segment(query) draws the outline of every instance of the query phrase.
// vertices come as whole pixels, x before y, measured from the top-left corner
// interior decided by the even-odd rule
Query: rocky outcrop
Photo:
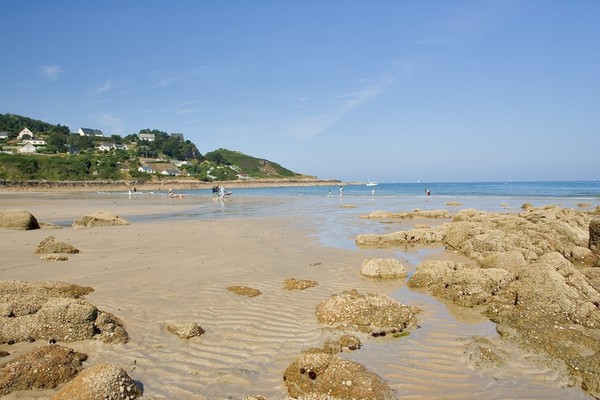
[[[54,400],[95,400],[102,399],[125,400],[132,400],[142,395],[142,391],[122,368],[113,364],[104,363],[95,365],[84,370],[59,390],[51,399]]]
[[[0,229],[9,230],[27,230],[40,229],[40,226],[37,220],[32,214],[27,211],[19,209],[9,209],[7,210],[0,210]]]
[[[395,334],[403,332],[416,324],[416,315],[420,310],[416,307],[406,306],[385,295],[372,293],[362,294],[355,290],[349,290],[340,295],[334,295],[329,299],[322,302],[316,307],[316,314],[319,322],[339,329],[369,333],[375,336],[381,336],[388,333]]]
[[[378,375],[368,370],[361,364],[341,358],[337,355],[317,350],[303,353],[286,368],[284,375],[284,382],[290,396],[294,398],[317,398],[311,396],[329,396],[336,399],[349,399],[391,400],[396,398],[395,394],[385,381]]]
[[[34,250],[34,254],[58,254],[56,253],[65,254],[75,254],[79,253],[79,250],[73,246],[65,242],[60,241],[53,236],[48,236],[39,243]]]
[[[355,241],[357,245],[362,248],[383,248],[401,245],[412,244],[424,244],[439,243],[444,239],[445,233],[444,226],[439,227],[427,228],[418,228],[406,231],[400,231],[382,235],[372,234],[364,234],[358,235]]]
[[[564,362],[575,382],[581,382],[582,388],[595,397],[600,398],[600,339],[597,332],[600,327],[600,272],[593,266],[598,265],[598,255],[593,252],[599,209],[591,211],[564,209],[554,206],[536,208],[525,204],[521,213],[489,213],[472,209],[459,211],[451,221],[430,229],[432,235],[441,234],[440,245],[470,258],[473,262],[468,265],[451,261],[426,261],[419,265],[409,281],[409,286],[429,289],[434,295],[464,306],[480,306],[491,320],[497,323],[497,330],[504,337],[536,352],[543,353],[556,360]],[[479,341],[468,348],[469,362],[475,365],[503,364],[503,353]],[[402,247],[413,241],[412,230],[383,236],[400,239],[393,244]],[[389,246],[391,241],[374,238],[373,243],[379,242]]]
[[[451,214],[445,210],[427,210],[415,209],[408,212],[398,212],[376,211],[372,213],[365,216],[361,216],[361,218],[372,219],[444,219],[451,218]]]
[[[283,285],[284,289],[289,290],[303,290],[317,286],[319,284],[315,281],[311,280],[300,280],[293,278],[288,278],[283,281]]]
[[[364,276],[378,278],[401,278],[407,276],[406,269],[402,265],[399,260],[392,258],[387,258],[385,259],[367,259],[363,261],[361,268],[361,274]]]
[[[408,282],[410,287],[419,288],[428,287],[434,295],[451,300],[460,305],[471,307],[485,303],[500,290],[516,278],[515,274],[501,268],[489,268],[485,269],[468,267],[460,263],[445,261],[430,260],[424,262],[417,267],[415,272]]]
[[[108,343],[125,343],[129,339],[121,321],[112,314],[98,310],[95,306],[80,298],[94,289],[60,282],[47,282],[31,283],[19,281],[0,281],[0,343],[10,343],[40,339],[70,342],[93,338]]]
[[[200,336],[206,331],[195,322],[183,322],[181,323],[172,323],[167,325],[167,330],[171,333],[183,339],[189,339],[193,337]]]
[[[236,285],[227,288],[229,291],[241,296],[254,297],[255,297],[263,294],[262,293],[259,289],[252,288],[245,286]]]
[[[115,226],[130,225],[129,221],[122,218],[113,213],[105,211],[99,211],[92,214],[83,216],[75,220],[72,225],[74,229],[78,229],[96,227],[111,226]]]
[[[0,364],[0,395],[4,396],[14,391],[37,389],[51,389],[71,379],[82,370],[82,362],[88,359],[86,355],[75,351],[69,348],[57,345],[46,345],[34,349],[9,361]]]
[[[589,242],[588,246],[591,251],[595,254],[600,255],[600,219],[595,219],[590,221],[589,228]]]

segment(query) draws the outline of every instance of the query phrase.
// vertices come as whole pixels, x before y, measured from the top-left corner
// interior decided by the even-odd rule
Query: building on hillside
[[[151,133],[139,133],[138,136],[140,140],[150,141],[151,142],[155,140],[155,134]]]
[[[147,166],[140,166],[138,169],[139,173],[140,172],[151,174],[155,172],[154,171],[151,167]]]
[[[71,144],[70,146],[69,144],[68,154],[75,155],[80,154],[80,147],[76,145]]]
[[[78,132],[80,136],[102,137],[104,136],[102,130],[86,128],[79,128]]]
[[[176,170],[170,169],[165,169],[160,172],[161,175],[170,176],[179,176],[180,174],[180,172],[179,171],[175,169]]]
[[[33,137],[29,139],[25,139],[21,142],[24,144],[29,143],[36,146],[41,146],[46,145],[46,144],[45,140],[39,138]]]
[[[127,150],[128,148],[126,144],[120,144],[107,142],[103,142],[96,148],[101,151],[122,150]]]
[[[30,139],[34,137],[34,134],[26,127],[21,130],[17,137],[17,140],[28,139]]]
[[[9,135],[9,132],[4,131],[0,131],[0,140],[3,140],[8,139]]]
[[[20,153],[29,154],[36,153],[36,148],[33,144],[29,143],[26,143],[18,149],[19,154]]]
[[[184,141],[184,134],[182,133],[171,133],[170,136],[176,138],[181,139],[179,140]]]

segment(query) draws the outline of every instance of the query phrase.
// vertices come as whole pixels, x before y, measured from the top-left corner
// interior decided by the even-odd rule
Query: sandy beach
[[[214,204],[209,197],[178,202],[164,200],[136,201],[110,196],[90,196],[74,200],[62,194],[49,193],[34,195],[21,194],[0,197],[1,209],[20,208],[30,211],[39,221],[59,223],[102,209],[135,221],[126,226],[77,229],[65,225],[58,230],[0,231],[0,280],[63,281],[95,288],[85,299],[120,318],[131,338],[127,344],[107,344],[91,340],[64,344],[89,355],[86,366],[106,361],[122,366],[134,380],[143,385],[145,399],[242,399],[247,395],[262,395],[270,399],[281,399],[288,395],[281,376],[286,368],[303,349],[320,346],[336,333],[315,320],[315,307],[330,296],[351,289],[388,295],[404,304],[420,307],[419,328],[402,338],[362,336],[363,348],[341,356],[358,362],[385,379],[402,399],[560,398],[577,399],[592,398],[580,389],[570,387],[565,373],[550,366],[544,357],[525,352],[505,341],[500,341],[494,324],[482,317],[477,308],[460,308],[408,287],[405,279],[381,280],[362,277],[359,270],[363,259],[393,257],[400,260],[411,276],[417,264],[427,259],[458,259],[440,247],[423,246],[370,250],[349,246],[331,247],[321,239],[330,236],[352,244],[355,232],[385,232],[391,228],[347,213],[332,225],[326,214],[219,218],[230,204]],[[471,366],[464,346],[473,335],[488,338],[509,354],[510,364],[491,372],[479,371]],[[65,262],[45,262],[32,250],[49,234],[80,249]],[[202,335],[185,341],[167,332],[167,323],[195,320],[206,332]],[[212,218],[147,218],[143,217],[176,213],[181,216],[200,207],[217,210]],[[318,286],[302,291],[284,290],[282,282],[288,278],[316,280]],[[57,389],[14,392],[7,399],[47,399],[55,393]],[[263,295],[251,298],[237,295],[226,289],[236,284],[259,289]],[[40,343],[0,344],[0,349],[17,356]],[[429,221],[412,220],[403,224],[406,228]]]

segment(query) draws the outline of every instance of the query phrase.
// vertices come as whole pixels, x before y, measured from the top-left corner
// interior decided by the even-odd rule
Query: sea
[[[165,192],[144,192],[130,193],[101,192],[106,195],[126,195],[131,199],[159,196],[167,203],[178,201],[185,203],[198,203],[199,207],[193,215],[185,214],[184,218],[238,217],[309,214],[327,212],[342,212],[354,209],[367,210],[406,211],[417,209],[443,209],[472,208],[494,212],[520,209],[525,203],[536,207],[553,204],[563,207],[594,207],[600,205],[600,181],[586,181],[447,182],[417,183],[380,183],[376,186],[368,186],[364,184],[346,184],[327,186],[271,187],[253,188],[233,188],[231,195],[226,196],[220,207],[213,207],[204,200],[213,198],[211,189],[182,190],[176,192],[182,195],[182,199],[168,199]],[[155,218],[176,218],[176,215],[163,215]]]
[[[428,210],[447,210],[451,212],[469,208],[492,212],[519,212],[526,203],[536,207],[549,205],[586,210],[600,206],[600,181],[513,181],[509,182],[457,182],[379,183],[376,187],[363,184],[346,184],[327,186],[270,187],[252,188],[225,188],[232,194],[225,197],[223,201],[215,200],[211,189],[179,190],[180,198],[169,198],[166,191],[158,192],[104,192],[100,194],[115,196],[133,201],[160,203],[178,207],[164,207],[164,211],[158,214],[132,215],[127,217],[133,222],[164,220],[175,220],[295,216],[318,222],[318,235],[324,245],[345,248],[355,248],[354,239],[356,234],[364,233],[364,224],[358,223],[360,217],[376,211],[403,212],[417,209]],[[380,226],[378,231],[369,233],[383,233],[384,227]]]

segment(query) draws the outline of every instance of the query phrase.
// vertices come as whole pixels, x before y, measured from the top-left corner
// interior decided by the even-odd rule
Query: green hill
[[[182,178],[191,178],[203,181],[224,181],[240,179],[274,179],[315,178],[296,173],[283,167],[278,163],[222,148],[202,155],[194,143],[158,130],[143,129],[139,133],[152,134],[153,141],[141,140],[137,133],[122,137],[115,135],[94,138],[70,133],[68,127],[52,124],[26,117],[13,114],[0,114],[0,131],[8,131],[8,139],[0,140],[0,180],[11,181],[34,180],[64,181],[83,180],[93,181],[106,179],[115,180],[125,179],[148,180],[170,179],[174,176]],[[18,154],[21,144],[16,139],[17,134],[25,127],[29,128],[35,136],[45,140],[46,144],[38,145],[32,154]],[[158,167],[153,165],[158,158],[162,164]]]
[[[253,178],[288,178],[301,177],[302,175],[285,168],[277,163],[263,159],[250,156],[240,152],[228,150],[222,148],[205,154],[205,159],[220,166],[236,166],[238,169],[237,174],[246,175]]]

